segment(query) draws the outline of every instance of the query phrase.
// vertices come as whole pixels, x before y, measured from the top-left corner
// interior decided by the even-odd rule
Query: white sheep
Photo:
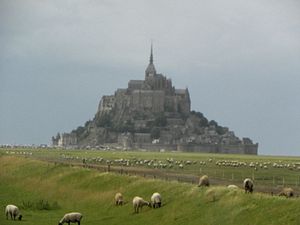
[[[137,196],[133,198],[133,205],[134,211],[135,213],[139,213],[139,209],[146,205],[149,207],[151,207],[151,204],[143,199],[143,198]]]
[[[245,193],[249,192],[250,193],[254,192],[253,191],[253,186],[254,186],[253,182],[250,178],[246,178],[243,183],[244,185]]]
[[[80,225],[80,222],[82,218],[83,217],[81,213],[76,212],[73,212],[65,214],[63,218],[60,220],[58,225],[61,225],[65,223],[69,223],[67,224],[70,225],[71,221],[72,223],[76,223],[76,221],[78,225]]]
[[[122,205],[123,203],[123,195],[120,193],[116,193],[115,198],[115,204],[118,205]]]
[[[287,198],[295,196],[294,195],[294,190],[291,188],[283,188],[283,189],[279,194],[279,196],[283,196],[287,197]]]
[[[204,176],[200,177],[198,187],[205,186],[209,186],[210,185],[208,176],[206,175],[202,175]]]
[[[15,220],[16,218],[16,217],[20,220],[22,219],[22,215],[19,210],[17,206],[10,204],[11,205],[7,205],[5,209],[6,218],[8,219],[8,215],[12,216],[11,217],[11,219]]]
[[[160,194],[156,192],[157,193],[153,193],[152,197],[151,195],[151,199],[152,207],[155,208],[160,208],[162,203],[162,198]]]
[[[233,190],[234,189],[238,189],[238,186],[231,184],[232,185],[228,185],[227,188]]]

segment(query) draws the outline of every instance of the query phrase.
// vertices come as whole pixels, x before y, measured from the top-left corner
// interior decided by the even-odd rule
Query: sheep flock
[[[271,169],[278,170],[283,170],[300,171],[300,162],[285,162],[278,160],[275,162],[259,160],[255,161],[232,160],[224,159],[217,160],[210,158],[203,160],[195,160],[177,159],[170,157],[163,159],[160,158],[146,159],[136,157],[126,158],[113,158],[95,157],[75,156],[65,153],[60,154],[60,159],[67,161],[76,161],[88,164],[89,163],[93,163],[105,165],[112,165],[126,167],[140,167],[138,166],[154,169],[174,169],[179,171],[183,169],[188,169],[194,166],[201,169],[198,173],[203,175],[199,177],[198,185],[199,190],[207,188],[212,185],[214,185],[214,177],[210,178],[207,174],[201,173],[205,168],[214,166],[217,168],[230,168],[231,170],[245,168],[255,171],[259,170],[263,171],[267,171]],[[161,192],[157,191],[148,196],[137,195],[127,196],[120,192],[114,194],[112,204],[118,207],[123,208],[128,202],[132,202],[133,214],[138,214],[146,210],[161,210],[160,208],[164,206],[163,204]],[[226,185],[229,191],[242,191],[250,197],[252,193],[256,191],[255,180],[252,174],[245,174],[244,178],[237,183]],[[76,223],[80,225],[83,215],[78,212],[71,212],[65,214],[62,218],[58,216],[58,224],[60,225],[65,224]],[[6,219],[17,220],[21,220],[23,217],[18,207],[12,204],[8,204],[5,209],[5,213]],[[281,191],[277,192],[276,196],[283,196],[287,198],[297,197],[293,189],[284,185]],[[20,155],[28,157],[32,157],[34,153],[27,151],[6,151],[6,154],[15,155]],[[168,193],[162,193],[164,197]],[[145,209],[148,207],[153,209]]]

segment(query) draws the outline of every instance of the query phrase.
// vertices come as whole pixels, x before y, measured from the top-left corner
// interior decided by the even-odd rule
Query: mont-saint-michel
[[[54,146],[83,148],[88,147],[97,147],[107,144],[115,144],[125,149],[130,149],[165,150],[194,152],[217,153],[257,154],[258,148],[258,144],[253,142],[249,137],[239,138],[227,127],[220,126],[215,120],[208,120],[202,113],[191,110],[191,101],[188,88],[180,89],[175,88],[172,84],[172,80],[162,74],[157,72],[154,63],[152,46],[151,45],[150,61],[145,71],[144,80],[129,80],[127,88],[118,88],[113,95],[103,96],[100,101],[97,111],[93,119],[86,122],[84,126],[80,126],[69,133],[58,134],[51,139]]]

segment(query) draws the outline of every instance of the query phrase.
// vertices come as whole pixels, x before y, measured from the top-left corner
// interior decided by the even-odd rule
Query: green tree
[[[159,139],[160,137],[160,129],[158,127],[154,127],[153,129],[152,127],[151,134],[151,138],[154,139]]]
[[[108,113],[104,114],[96,118],[96,125],[99,127],[111,127],[112,123],[110,114],[106,114]]]

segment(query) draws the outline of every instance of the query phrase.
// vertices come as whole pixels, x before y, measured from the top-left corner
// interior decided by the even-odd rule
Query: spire
[[[156,76],[156,71],[155,67],[153,63],[153,46],[151,41],[151,48],[150,59],[149,64],[145,72],[146,76],[146,77],[150,75],[154,76],[155,74]]]
[[[151,49],[150,60],[150,64],[153,64],[153,50],[152,41],[151,44]]]

